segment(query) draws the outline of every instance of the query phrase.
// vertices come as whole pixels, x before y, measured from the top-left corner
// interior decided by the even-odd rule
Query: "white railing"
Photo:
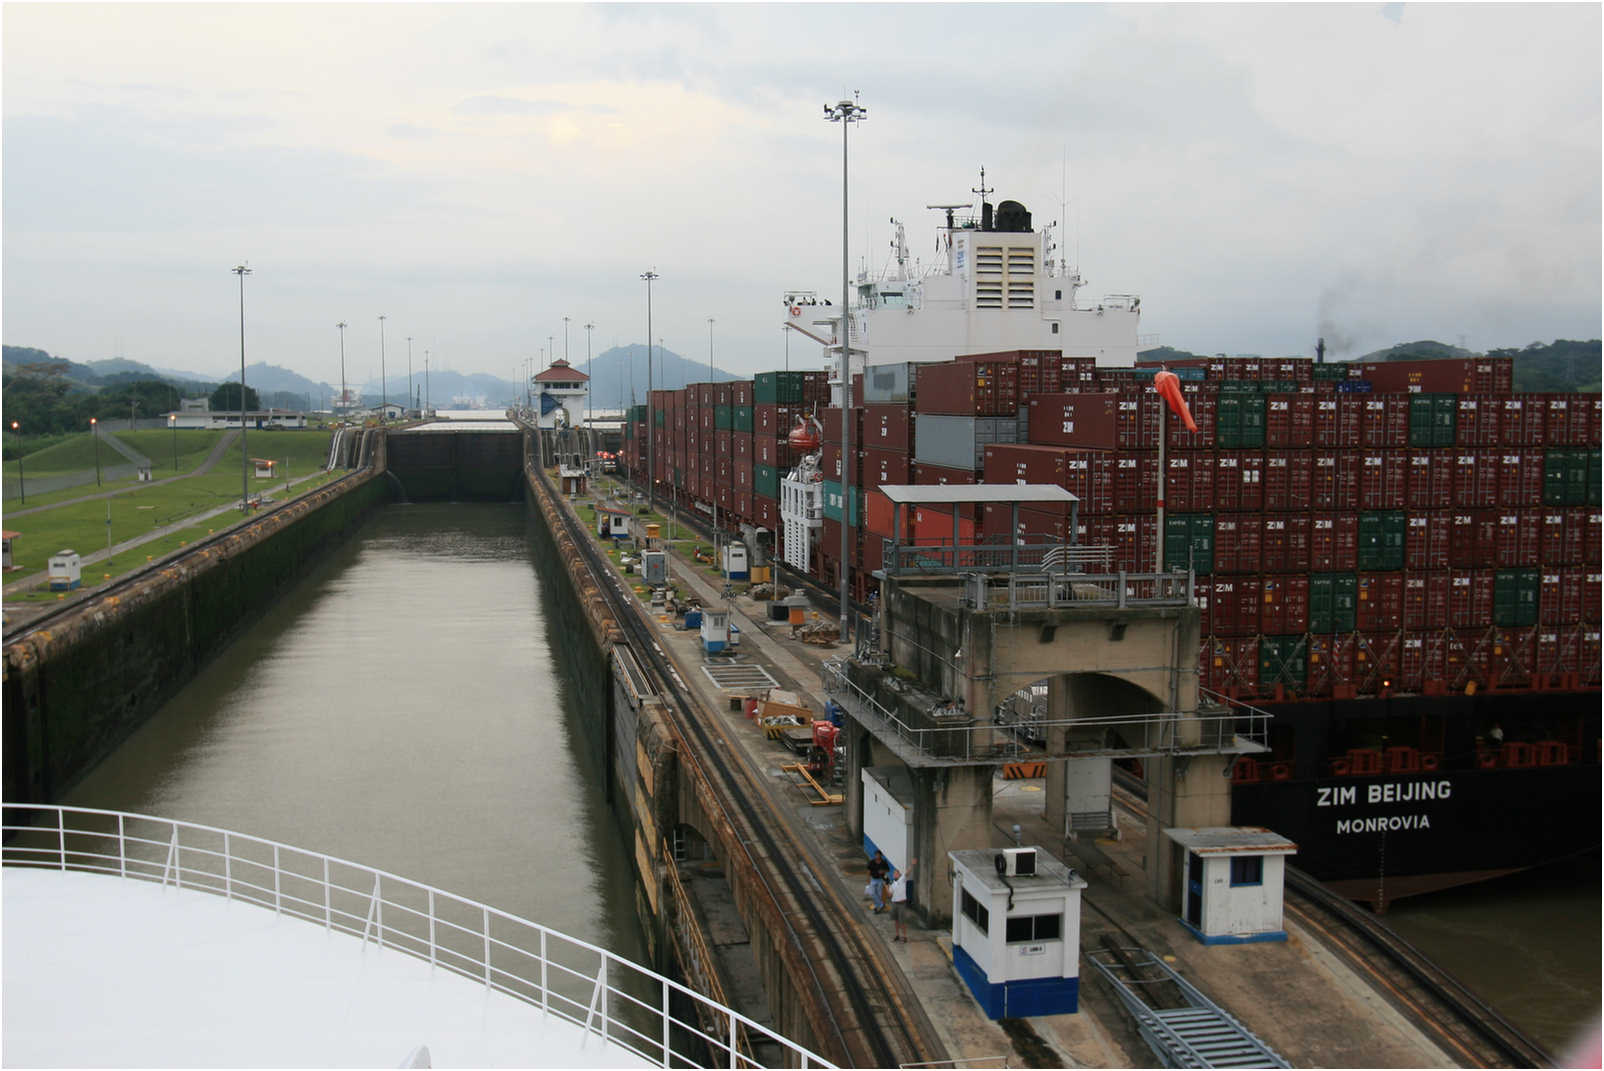
[[[760,1024],[676,982],[589,943],[455,894],[349,861],[236,832],[145,815],[86,808],[4,803],[0,865],[96,872],[208,892],[260,906],[405,953],[521,1001],[658,1066],[759,1067],[735,1042],[740,1033],[781,1047],[781,1063],[802,1068],[835,1066]]]

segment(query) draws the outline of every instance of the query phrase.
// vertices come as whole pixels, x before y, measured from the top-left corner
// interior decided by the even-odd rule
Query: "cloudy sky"
[[[1307,354],[1321,331],[1342,355],[1425,337],[1479,349],[1600,335],[1600,9],[1599,5],[1104,6],[1057,5],[5,4],[3,14],[3,340],[83,361],[115,356],[221,376],[239,361],[235,264],[246,261],[247,356],[337,383],[341,319],[351,380],[378,373],[381,313],[392,378],[412,336],[415,364],[509,376],[550,345],[583,361],[589,321],[596,352],[646,337],[645,270],[654,268],[653,330],[671,349],[701,360],[712,328],[717,364],[751,374],[783,359],[782,292],[839,289],[841,133],[820,107],[858,90],[870,119],[851,131],[851,265],[886,266],[893,217],[906,222],[913,253],[931,262],[935,203],[971,200],[982,165],[997,197],[1024,201],[1039,224],[1063,218],[1090,296],[1140,293],[1143,340],[1203,352]],[[793,367],[818,356],[792,341]]]

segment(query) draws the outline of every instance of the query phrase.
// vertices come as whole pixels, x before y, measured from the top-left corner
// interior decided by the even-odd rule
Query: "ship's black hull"
[[[1232,823],[1269,827],[1298,843],[1297,866],[1349,897],[1382,905],[1395,899],[1510,873],[1591,851],[1600,847],[1599,699],[1595,692],[1516,696],[1406,697],[1364,701],[1283,705],[1273,708],[1283,736],[1296,739],[1296,759],[1281,766],[1282,781],[1269,777],[1232,786]],[[1437,770],[1336,775],[1330,767],[1344,755],[1352,725],[1391,728],[1391,741],[1440,741]],[[1512,738],[1567,740],[1567,761],[1548,765],[1506,766],[1501,748],[1483,735],[1492,724]]]

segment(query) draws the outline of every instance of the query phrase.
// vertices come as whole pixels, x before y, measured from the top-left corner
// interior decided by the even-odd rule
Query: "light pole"
[[[178,458],[176,446],[176,414],[169,414],[168,421],[172,435],[173,453],[173,462],[175,473],[178,469]]]
[[[583,326],[587,333],[587,425],[593,418],[593,400],[594,384],[591,380],[591,366],[592,334],[595,324],[587,322]]]
[[[653,388],[652,352],[651,344],[652,332],[652,303],[651,298],[652,282],[660,277],[653,269],[639,276],[647,283],[647,313],[648,367],[647,402],[648,414],[646,424],[647,452],[647,463],[646,480],[648,487],[648,509],[654,508],[653,429],[654,418],[651,407],[651,395]]]
[[[349,403],[346,380],[344,332],[347,326],[346,322],[342,321],[337,323],[340,341],[341,373],[341,385],[340,404],[342,408],[342,417],[349,415]]]
[[[717,570],[723,574],[723,564],[719,557],[718,501],[718,489],[715,485],[712,504],[712,524],[714,563]],[[707,317],[709,331],[709,380],[713,384],[715,403],[717,396],[713,341],[714,317]],[[717,465],[719,458],[717,430],[715,420],[714,447],[713,451],[714,459],[715,484],[719,483]],[[732,405],[730,410],[732,432],[734,426]]]
[[[408,370],[408,384],[407,401],[408,407],[412,407],[413,399],[412,360],[412,348],[413,336],[407,336]]]
[[[245,355],[245,342],[243,288],[243,278],[252,271],[244,264],[231,269],[238,276],[239,284],[240,336],[241,367],[240,374],[240,405],[242,468],[242,511],[248,511],[249,506],[248,485],[248,472],[249,458],[247,449]]]
[[[25,475],[23,461],[23,455],[20,449],[20,421],[12,420],[10,427],[19,439],[18,465],[19,469],[19,489],[21,504],[25,505]]]
[[[569,331],[570,317],[565,316],[563,317],[565,341],[564,357],[565,361],[569,360]]]
[[[92,438],[94,442],[94,449],[96,469],[96,478],[97,486],[102,486],[100,459],[98,447],[98,441],[97,418],[91,416],[90,421]]]
[[[851,124],[866,120],[866,110],[854,100],[842,100],[833,106],[826,104],[823,109],[827,121],[840,123],[843,135],[843,224],[841,322],[839,341],[841,349],[840,367],[842,419],[842,495],[839,610],[841,639],[850,643],[851,629],[849,614],[849,534],[851,530],[852,476],[852,421],[855,415],[851,393],[852,387],[848,274],[848,134]]]
[[[387,317],[381,313],[378,317],[381,337],[381,413],[380,420],[381,425],[387,415],[387,386],[385,362],[384,333],[384,323]]]
[[[425,411],[430,408],[429,375],[430,351],[426,348],[425,355],[425,381],[424,404]]]

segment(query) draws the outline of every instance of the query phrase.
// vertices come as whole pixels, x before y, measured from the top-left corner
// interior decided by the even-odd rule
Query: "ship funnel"
[[[989,232],[993,230],[993,205],[987,201],[982,201],[982,212],[980,229],[985,232]]]
[[[1031,231],[1031,214],[1020,201],[1006,200],[997,205],[995,230],[1002,232],[1011,232],[1022,233]]]
[[[1326,346],[1324,338],[1320,337],[1317,341],[1316,352],[1316,364],[1324,363],[1324,357]]]

